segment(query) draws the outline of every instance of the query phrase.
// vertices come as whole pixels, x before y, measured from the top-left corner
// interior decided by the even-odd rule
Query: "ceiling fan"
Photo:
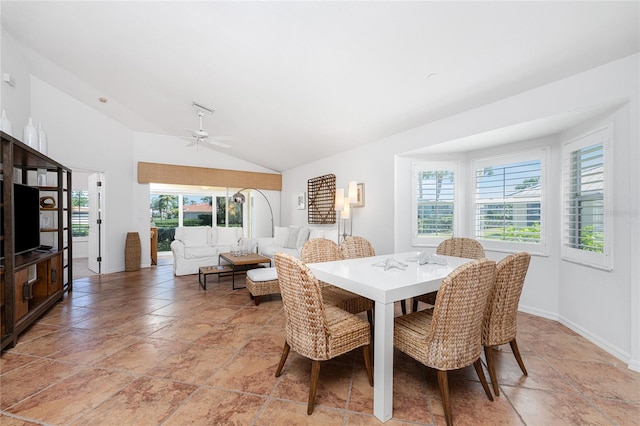
[[[199,130],[187,129],[186,127],[185,130],[191,133],[191,137],[186,137],[182,138],[192,142],[187,146],[199,145],[201,143],[205,145],[215,145],[224,148],[228,148],[231,146],[221,140],[230,140],[232,137],[225,136],[213,137],[209,135],[207,131],[203,130],[203,117],[206,113],[211,114],[215,111],[194,101],[191,105],[197,109],[197,113],[199,118]]]

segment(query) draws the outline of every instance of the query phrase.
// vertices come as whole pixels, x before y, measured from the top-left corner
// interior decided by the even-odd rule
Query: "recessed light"
[[[103,97],[99,97],[98,100],[102,103],[107,103],[108,101],[108,99]]]

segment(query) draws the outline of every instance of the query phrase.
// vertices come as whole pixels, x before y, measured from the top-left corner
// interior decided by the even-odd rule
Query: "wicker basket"
[[[127,234],[125,246],[125,271],[136,271],[140,269],[141,259],[141,244],[139,234],[136,232],[129,232]]]

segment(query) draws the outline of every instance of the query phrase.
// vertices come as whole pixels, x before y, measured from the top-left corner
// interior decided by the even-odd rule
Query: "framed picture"
[[[364,195],[364,183],[358,183],[357,186],[357,199],[353,204],[352,202],[351,207],[364,207],[365,203]]]
[[[297,209],[302,210],[306,209],[306,195],[303,191],[302,193],[297,193]]]

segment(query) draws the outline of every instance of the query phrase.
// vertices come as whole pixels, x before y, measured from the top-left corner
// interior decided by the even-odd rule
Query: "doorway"
[[[105,180],[104,173],[96,171],[80,170],[73,170],[72,195],[72,211],[74,279],[103,273],[106,269],[106,255],[104,234],[106,235],[104,216],[105,206]]]

